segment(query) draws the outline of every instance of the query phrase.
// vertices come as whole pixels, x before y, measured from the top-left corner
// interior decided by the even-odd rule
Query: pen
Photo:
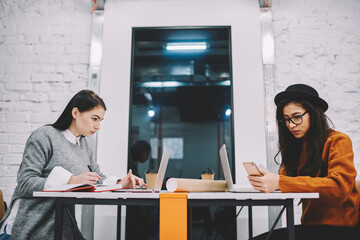
[[[89,170],[91,171],[89,172],[93,172],[90,166],[91,165],[87,165]]]

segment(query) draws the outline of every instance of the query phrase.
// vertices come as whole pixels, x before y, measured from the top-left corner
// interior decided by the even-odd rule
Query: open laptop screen
[[[227,156],[226,146],[224,143],[223,145],[219,151],[222,167],[226,183],[228,190],[231,191],[233,190],[233,182],[229,165],[228,157]]]
[[[170,154],[169,150],[165,147],[163,153],[159,168],[157,177],[155,183],[154,187],[154,191],[160,191],[162,186],[165,174],[169,159]]]

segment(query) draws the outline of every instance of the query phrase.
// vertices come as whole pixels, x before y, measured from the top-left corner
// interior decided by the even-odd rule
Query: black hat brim
[[[298,100],[303,99],[308,101],[316,106],[320,107],[324,112],[328,109],[328,105],[327,102],[319,97],[313,95],[305,92],[299,91],[294,91],[289,90],[278,93],[277,95],[276,95],[274,100],[276,105],[278,106],[279,103],[284,99],[291,99]]]

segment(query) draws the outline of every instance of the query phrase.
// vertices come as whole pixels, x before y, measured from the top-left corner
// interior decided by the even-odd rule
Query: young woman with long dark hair
[[[320,97],[315,89],[305,84],[295,84],[290,86],[284,91],[276,95],[275,102],[277,107],[276,116],[278,122],[279,150],[277,156],[281,154],[281,166],[279,175],[264,171],[262,177],[249,176],[249,180],[254,188],[263,192],[271,192],[277,190],[284,192],[319,192],[319,199],[302,199],[302,210],[301,225],[295,226],[296,239],[335,239],[358,239],[356,234],[359,217],[359,192],[356,186],[356,172],[353,159],[354,155],[350,138],[345,134],[329,128],[325,112],[328,108],[328,104]],[[287,239],[287,229],[280,229],[273,232],[270,239]],[[253,239],[265,239],[266,233]]]
[[[101,171],[93,156],[93,150],[87,139],[100,129],[100,121],[103,120],[106,109],[104,101],[91,90],[82,90],[72,98],[58,119],[54,124],[41,127],[33,132],[28,139],[25,148],[21,165],[18,172],[17,183],[9,209],[0,223],[0,239],[54,239],[55,199],[32,198],[33,192],[42,190],[48,187],[67,184],[93,184],[108,180]],[[133,175],[131,171],[121,180],[115,179],[111,185],[120,180],[123,188],[131,188],[138,184],[143,186],[145,181]],[[69,216],[64,214],[63,239],[73,239],[79,233],[71,224]],[[70,208],[70,212],[74,213],[74,208]]]

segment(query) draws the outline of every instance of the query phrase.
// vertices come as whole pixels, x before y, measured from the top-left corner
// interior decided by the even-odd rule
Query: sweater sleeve
[[[70,179],[73,174],[68,171],[60,166],[57,166],[53,168],[48,176],[44,186],[44,189],[53,187],[61,185],[67,185]]]
[[[325,177],[315,177],[305,176],[291,177],[284,175],[280,175],[280,186],[281,192],[318,192],[321,198],[326,201],[330,205],[337,206],[342,204],[348,197],[352,190],[355,183],[356,172],[353,160],[354,155],[350,138],[346,134],[339,133],[329,137],[325,144],[322,159],[328,163],[328,175]]]
[[[49,139],[41,132],[35,131],[29,138],[26,144],[23,156],[22,162],[19,169],[17,178],[18,182],[19,192],[21,197],[31,197],[34,191],[39,191],[43,190],[46,180],[46,179],[43,175],[43,171],[50,157],[51,153],[51,145]]]

